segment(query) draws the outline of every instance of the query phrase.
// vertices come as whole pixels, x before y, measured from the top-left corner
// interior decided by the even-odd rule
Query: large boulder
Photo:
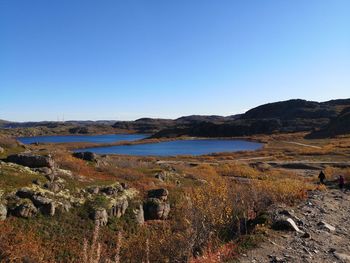
[[[4,204],[0,204],[0,221],[2,221],[6,219],[7,215],[7,208]]]
[[[77,158],[82,159],[84,160],[93,162],[97,160],[97,155],[95,153],[89,152],[76,152],[72,154],[74,155],[73,156]]]
[[[143,207],[145,220],[163,220],[167,219],[170,211],[170,204],[162,200],[155,198],[148,198],[144,204]]]
[[[7,157],[6,161],[29,167],[32,168],[37,168],[44,167],[53,168],[55,165],[54,160],[49,156],[45,156],[30,154],[14,154]]]
[[[56,207],[54,201],[49,198],[39,195],[35,195],[34,197],[33,195],[32,201],[37,208],[39,208],[40,212],[43,214],[51,216],[54,216]]]

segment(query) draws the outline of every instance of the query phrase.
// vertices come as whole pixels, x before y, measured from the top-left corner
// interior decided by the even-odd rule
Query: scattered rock
[[[97,155],[95,153],[89,152],[77,152],[73,153],[73,156],[80,159],[87,161],[95,162],[97,159]]]
[[[161,181],[165,181],[168,177],[168,172],[164,171],[162,171],[157,173],[156,172],[155,178],[159,179]]]
[[[278,219],[273,223],[272,227],[277,230],[287,231],[291,231],[302,232],[298,227],[294,221],[294,220],[290,218],[285,218],[283,217]]]
[[[55,181],[53,182],[48,182],[44,184],[44,187],[49,190],[56,193],[57,192],[61,191],[64,187],[64,185],[62,185],[62,183]]]
[[[45,156],[30,154],[14,154],[7,157],[6,161],[33,168],[47,167],[50,168],[54,167],[55,164],[53,160],[50,156]]]
[[[335,227],[323,221],[321,221],[318,223],[318,227],[319,226],[328,230],[331,232],[335,231],[336,229]]]
[[[300,237],[305,238],[309,238],[312,236],[308,233],[306,232]]]

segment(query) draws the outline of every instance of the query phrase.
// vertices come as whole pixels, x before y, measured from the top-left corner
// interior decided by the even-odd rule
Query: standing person
[[[343,190],[345,182],[344,178],[341,174],[339,177],[339,187],[342,191]]]
[[[318,177],[320,181],[321,184],[324,184],[324,181],[326,177],[323,171],[321,171]]]

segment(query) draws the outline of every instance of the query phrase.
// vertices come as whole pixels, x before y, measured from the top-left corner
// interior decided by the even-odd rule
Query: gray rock
[[[129,204],[127,199],[121,199],[116,202],[116,204],[112,205],[113,206],[109,209],[108,214],[111,217],[115,217],[119,218],[123,215],[124,215]]]
[[[148,193],[148,198],[156,198],[160,200],[166,201],[168,197],[169,193],[167,189],[161,188],[159,189],[149,190]]]
[[[275,230],[290,231],[302,232],[298,227],[294,221],[293,219],[289,218],[281,217],[274,221],[272,226]]]
[[[19,217],[26,218],[30,218],[36,215],[38,211],[38,210],[30,200],[26,199],[24,199],[19,203],[15,209],[15,215]]]
[[[54,216],[56,207],[54,201],[46,197],[38,195],[34,195],[32,198],[32,201],[37,208],[39,208],[40,212],[45,215]]]
[[[1,146],[0,149],[0,154],[4,153],[5,151]]]
[[[97,155],[95,153],[89,152],[77,152],[73,153],[73,156],[80,159],[88,161],[95,162],[97,159]]]
[[[0,221],[4,221],[7,217],[7,208],[4,204],[0,204]]]
[[[335,227],[329,224],[324,221],[320,221],[318,224],[318,226],[322,227],[322,228],[326,229],[331,232],[335,231],[336,229]]]
[[[100,187],[100,192],[105,193],[105,194],[110,196],[115,195],[124,191],[124,189],[121,184],[117,183],[114,184],[106,186]]]
[[[160,171],[162,172],[158,172],[155,176],[155,178],[160,179],[158,180],[165,181],[168,177],[168,172],[164,171]]]
[[[61,183],[57,182],[49,182],[45,184],[44,183],[44,187],[49,190],[56,193],[57,192],[61,191],[64,187]]]
[[[86,189],[88,193],[89,192],[91,194],[98,194],[100,191],[100,187],[96,186],[92,186]]]
[[[46,167],[51,168],[55,166],[55,164],[53,160],[50,156],[45,156],[30,154],[14,154],[7,157],[6,161],[29,167],[31,168],[35,168]]]
[[[17,196],[20,198],[23,198],[32,199],[32,197],[33,197],[35,193],[32,189],[26,188],[21,188],[17,190],[16,195]]]
[[[108,215],[106,209],[102,208],[95,208],[94,212],[93,210],[92,219],[94,220],[96,225],[103,226],[107,225],[108,221]]]
[[[167,219],[170,211],[170,207],[169,203],[168,203],[163,200],[155,198],[148,198],[146,202],[144,203],[143,207],[145,220],[163,220]]]

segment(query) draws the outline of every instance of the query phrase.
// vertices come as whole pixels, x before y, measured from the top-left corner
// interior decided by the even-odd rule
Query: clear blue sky
[[[63,115],[68,119],[134,119],[147,116],[171,118],[193,114],[209,114],[228,115],[242,112],[259,104],[294,98],[301,98],[318,101],[350,97],[350,0],[196,0],[105,0],[101,1],[89,0],[0,0],[0,119],[19,121],[38,120],[55,120]]]

